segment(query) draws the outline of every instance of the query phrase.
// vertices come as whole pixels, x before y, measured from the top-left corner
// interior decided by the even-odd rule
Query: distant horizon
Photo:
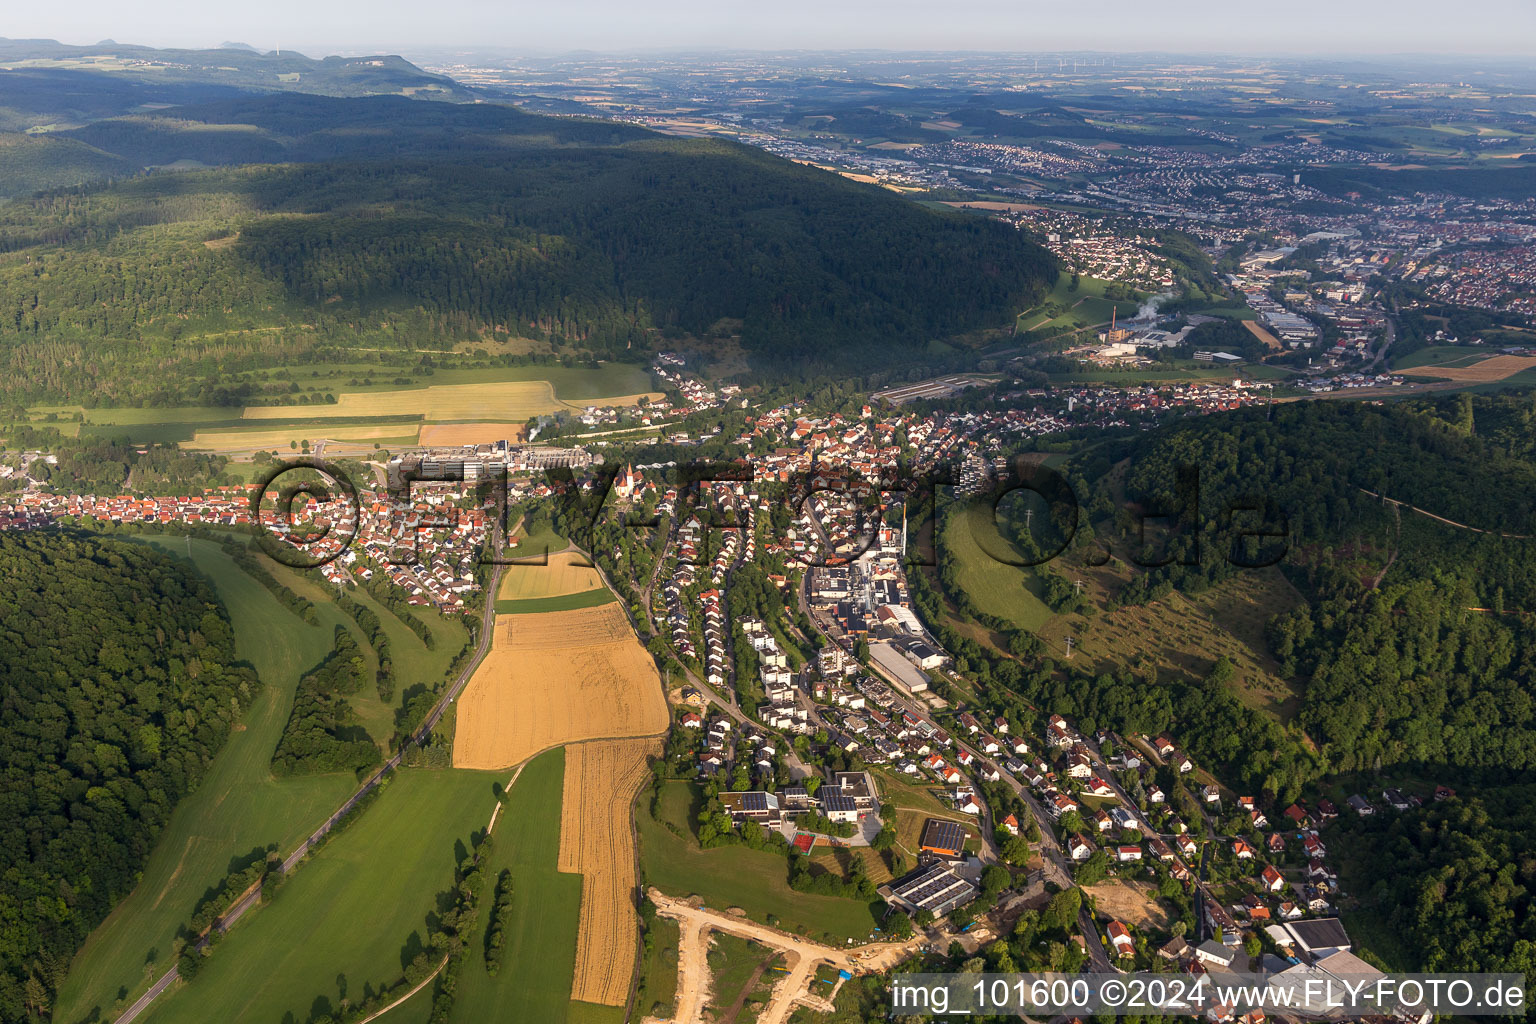
[[[271,0],[263,5],[232,9],[181,0],[146,0],[127,9],[115,0],[77,0],[64,10],[39,4],[8,11],[4,33],[13,38],[52,38],[75,45],[93,45],[103,39],[161,48],[215,48],[224,41],[241,41],[264,53],[279,49],[353,55],[447,49],[513,52],[528,56],[565,56],[585,51],[610,56],[689,52],[917,52],[1033,54],[1083,52],[1255,56],[1456,56],[1497,58],[1536,56],[1536,5],[1526,0],[1466,0],[1451,13],[1440,0],[1295,0],[1283,8],[1253,0],[1172,0],[1154,10],[1137,0],[1102,0],[1092,19],[1054,4],[982,0],[957,15],[918,0],[784,0],[771,9],[693,0],[662,0],[643,7],[614,0],[569,0],[558,8],[534,4],[487,5],[481,0],[439,0],[428,12],[406,0]]]
[[[87,40],[74,40],[51,35],[0,35],[0,40],[14,42],[48,42],[88,49],[106,45],[165,50],[209,51],[223,49],[242,50],[264,55],[282,52],[317,60],[329,57],[399,56],[414,62],[413,52],[439,57],[458,54],[514,59],[689,57],[776,57],[830,55],[890,56],[983,57],[1141,57],[1244,60],[1305,60],[1326,63],[1364,62],[1376,64],[1404,61],[1464,62],[1476,65],[1529,59],[1533,53],[1514,51],[1346,51],[1175,49],[1157,47],[1142,49],[1080,49],[1062,48],[1010,49],[873,46],[794,46],[766,47],[691,45],[608,48],[577,46],[562,49],[508,46],[492,44],[429,43],[361,45],[318,42],[266,47],[242,39],[225,38],[215,42],[159,42],[103,35]]]

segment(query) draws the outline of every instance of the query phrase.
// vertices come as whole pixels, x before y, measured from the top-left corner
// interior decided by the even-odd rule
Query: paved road
[[[487,586],[481,632],[475,653],[436,704],[419,729],[345,802],[297,848],[283,860],[283,873],[287,874],[367,795],[377,788],[386,774],[398,766],[405,750],[411,743],[420,744],[428,737],[455,698],[462,690],[489,649],[493,636],[495,595],[503,567],[498,563]],[[132,1024],[180,975],[173,965],[133,1004],[118,1017],[113,1024]],[[258,887],[248,892],[224,914],[214,926],[221,932],[226,931],[261,899]],[[209,940],[200,939],[197,948],[201,949]]]

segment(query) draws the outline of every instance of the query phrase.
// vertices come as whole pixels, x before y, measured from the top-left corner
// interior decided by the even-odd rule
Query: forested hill
[[[227,615],[204,579],[147,546],[73,536],[0,534],[0,570],[7,583],[0,595],[0,926],[0,1022],[34,1021],[46,1015],[70,961],[87,935],[135,885],[149,852],[177,803],[194,789],[260,685],[253,671],[235,665],[233,635]]]
[[[1190,512],[1167,548],[1142,554],[1142,560],[1171,555],[1172,565],[1135,574],[1118,598],[1129,605],[1162,598],[1173,588],[1197,592],[1257,559],[1234,533],[1261,530],[1287,533],[1280,564],[1309,601],[1268,623],[1267,642],[1284,675],[1297,680],[1302,700],[1298,721],[1319,756],[1319,773],[1416,769],[1442,778],[1502,783],[1536,774],[1536,463],[1530,453],[1536,396],[1460,396],[1383,405],[1318,402],[1199,419],[1154,432],[1122,453],[1094,452],[1081,465],[1093,518],[1124,551],[1138,533],[1132,516],[1115,514],[1111,494],[1120,479],[1124,497],[1150,513]],[[1191,509],[1176,484],[1181,465],[1199,471],[1199,510]],[[1462,526],[1384,505],[1363,488],[1403,501]],[[1123,471],[1108,466],[1116,454],[1129,455]],[[1227,512],[1246,505],[1264,513]]]
[[[474,94],[446,76],[430,73],[396,55],[311,58],[299,52],[260,51],[228,46],[216,49],[165,49],[108,41],[87,45],[63,44],[51,39],[0,39],[0,67],[46,63],[55,69],[88,73],[131,82],[157,85],[183,84],[265,91],[288,91],[337,96],[396,94],[463,100]]]
[[[1230,565],[1235,529],[1285,529],[1288,545],[1281,567],[1306,600],[1268,621],[1264,642],[1300,695],[1299,713],[1285,728],[1265,721],[1210,730],[1200,703],[1188,702],[1170,726],[1236,768],[1223,780],[1287,801],[1376,793],[1392,785],[1423,795],[1439,783],[1461,795],[1417,810],[1362,819],[1349,812],[1323,836],[1343,865],[1344,909],[1351,934],[1398,970],[1536,970],[1536,863],[1531,854],[1530,786],[1536,779],[1536,538],[1536,525],[1536,397],[1528,393],[1410,400],[1385,404],[1320,401],[1200,418],[1151,432],[1117,451],[1101,445],[1076,463],[1096,528],[1127,552],[1136,534],[1134,516],[1119,511],[1122,497],[1149,512],[1179,511],[1178,466],[1199,470],[1199,504],[1165,554],[1191,559],[1198,536],[1200,564],[1140,572],[1118,597],[1128,605],[1160,600],[1175,588],[1198,592],[1225,575],[1250,571]],[[1147,702],[1149,688],[1132,686],[1096,696],[1098,708]],[[1368,489],[1461,525],[1381,503]],[[1225,510],[1236,503],[1264,509],[1263,517],[1239,513],[1236,527]],[[1204,704],[1235,706],[1234,690],[1205,695]]]
[[[131,153],[133,162],[165,159],[205,144],[201,162],[212,162],[226,143],[234,160],[330,160],[138,177],[106,187],[49,194],[0,206],[0,346],[4,346],[6,398],[175,401],[229,367],[318,358],[350,347],[443,348],[496,333],[535,338],[563,350],[635,358],[677,333],[703,337],[727,320],[766,373],[897,358],[937,338],[1005,323],[1055,281],[1055,260],[1003,223],[928,210],[891,194],[729,142],[669,139],[615,124],[537,117],[500,107],[280,96],[103,123],[81,132],[94,144]]]

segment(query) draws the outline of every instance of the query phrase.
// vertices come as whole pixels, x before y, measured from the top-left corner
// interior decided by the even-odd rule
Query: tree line
[[[197,784],[261,684],[252,670],[236,664],[233,633],[227,614],[208,584],[190,569],[147,546],[58,531],[47,535],[0,534],[0,561],[7,584],[0,596],[0,787],[0,973],[0,1021],[18,1022],[46,1015],[73,956],[87,935],[132,888],[173,809]]]

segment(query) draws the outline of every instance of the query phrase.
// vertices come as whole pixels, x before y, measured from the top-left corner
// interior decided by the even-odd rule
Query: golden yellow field
[[[368,392],[346,392],[338,394],[336,404],[246,407],[244,417],[250,419],[281,418],[352,418],[383,415],[420,414],[430,421],[445,422],[485,421],[488,425],[524,422],[533,416],[590,406],[624,406],[636,404],[643,395],[631,395],[569,403],[558,400],[552,385],[546,381],[514,381],[472,384],[440,385],[421,388]],[[648,397],[661,397],[652,392]]]
[[[498,616],[491,650],[474,675],[459,700],[453,758],[455,767],[474,769],[506,769],[547,748],[583,740],[659,736],[670,722],[662,686],[654,661],[635,636],[617,603],[575,610]]]
[[[661,753],[661,742],[655,738],[592,742],[572,745],[566,751],[558,870],[583,874],[575,971],[571,999],[620,1007],[626,1001],[634,968],[639,922],[633,898],[638,881],[630,811],[634,798],[647,772],[647,756]]]
[[[1461,382],[1492,382],[1502,380],[1524,370],[1536,367],[1536,356],[1497,355],[1466,366],[1428,365],[1391,371],[1396,374],[1440,378]]]
[[[1274,350],[1279,350],[1284,347],[1279,340],[1265,328],[1253,321],[1244,321],[1244,327],[1269,349]]]
[[[301,426],[236,428],[221,428],[196,431],[187,447],[220,452],[236,452],[252,450],[289,449],[291,443],[326,439],[370,445],[375,441],[414,441],[415,428],[410,424],[389,424],[366,426],[343,426],[327,427],[322,421]]]
[[[448,446],[488,444],[501,440],[517,443],[523,442],[526,429],[525,423],[443,423],[422,425],[418,443],[424,446],[438,445]]]
[[[554,597],[587,592],[605,586],[597,570],[586,563],[585,556],[576,551],[549,554],[547,565],[511,565],[507,567],[497,595],[498,599],[509,600]]]

